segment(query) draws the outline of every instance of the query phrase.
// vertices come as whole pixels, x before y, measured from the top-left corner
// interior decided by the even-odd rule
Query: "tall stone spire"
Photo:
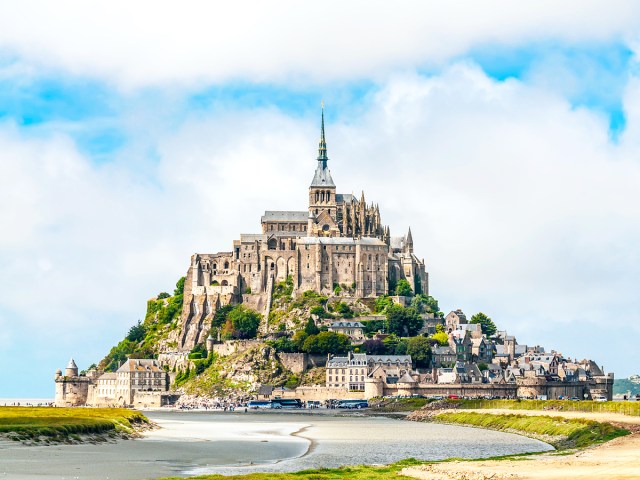
[[[334,183],[327,165],[328,158],[327,155],[327,149],[325,137],[324,114],[324,103],[322,103],[321,126],[321,133],[318,150],[317,167],[310,187],[329,187],[336,188]]]
[[[324,161],[324,167],[326,167],[326,161],[328,160],[327,153],[327,149],[325,137],[324,114],[324,102],[322,102],[321,119],[321,134],[319,143],[318,154],[318,161]]]

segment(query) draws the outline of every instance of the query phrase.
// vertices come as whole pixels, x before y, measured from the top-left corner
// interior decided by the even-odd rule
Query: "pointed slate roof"
[[[71,358],[66,368],[69,369],[76,369],[78,368],[73,358]]]
[[[324,105],[322,109],[321,130],[321,136],[319,144],[317,161],[319,161],[310,187],[335,187],[335,184],[332,178],[329,170],[327,164],[328,159],[327,154],[327,149],[325,137],[324,118]]]

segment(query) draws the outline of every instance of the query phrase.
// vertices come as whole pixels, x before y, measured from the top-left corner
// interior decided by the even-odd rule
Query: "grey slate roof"
[[[315,172],[313,179],[311,183],[311,187],[336,187],[330,173],[329,169],[326,165],[326,161],[318,161],[318,165]]]
[[[330,327],[333,328],[364,328],[363,324],[359,322],[339,321],[340,322],[335,322],[331,323]]]
[[[309,213],[306,211],[265,211],[265,214],[261,218],[261,222],[272,222],[276,221],[283,222],[307,222]]]
[[[411,355],[367,355],[366,357],[367,361],[377,363],[411,363]]]
[[[349,204],[353,203],[355,199],[353,195],[351,194],[343,194],[337,193],[336,196],[336,203],[340,204],[341,203],[345,203]]]

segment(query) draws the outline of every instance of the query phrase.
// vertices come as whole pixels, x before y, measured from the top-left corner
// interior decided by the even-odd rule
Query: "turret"
[[[73,358],[71,358],[65,370],[65,376],[67,377],[71,377],[78,376],[78,368]]]
[[[405,245],[404,247],[405,253],[413,253],[413,242],[412,235],[410,227],[409,228],[407,235],[405,239]]]

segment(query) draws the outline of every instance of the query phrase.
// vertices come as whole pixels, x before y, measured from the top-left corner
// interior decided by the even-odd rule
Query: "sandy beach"
[[[597,421],[614,423],[635,432],[628,436],[621,437],[601,445],[593,447],[568,455],[550,453],[511,460],[452,462],[405,468],[401,473],[406,476],[424,480],[454,480],[462,479],[469,480],[528,479],[543,480],[590,479],[627,480],[640,478],[640,418],[616,414],[548,411],[504,410],[477,410],[486,413],[504,413],[528,415],[548,415],[569,418],[585,418]]]

